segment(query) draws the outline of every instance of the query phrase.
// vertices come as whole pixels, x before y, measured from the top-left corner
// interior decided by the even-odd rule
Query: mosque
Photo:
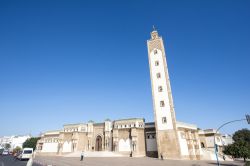
[[[154,122],[147,122],[142,118],[120,119],[112,121],[108,119],[101,123],[97,123],[90,121],[86,123],[72,124],[65,124],[61,130],[53,131],[49,131],[42,134],[40,139],[37,144],[37,151],[42,154],[49,154],[60,155],[83,151],[87,153],[90,152],[112,152],[112,154],[128,155],[135,157],[145,156],[156,157],[166,159],[183,159],[198,160],[202,158],[203,154],[201,145],[206,146],[205,135],[200,135],[196,125],[176,121],[175,113],[167,63],[163,40],[158,34],[158,32],[154,29],[151,33],[151,37],[147,42],[148,55],[152,93],[152,98],[154,114]]]

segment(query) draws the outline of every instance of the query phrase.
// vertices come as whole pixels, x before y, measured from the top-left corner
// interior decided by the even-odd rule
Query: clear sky
[[[122,118],[143,117],[148,121],[153,121],[153,112],[146,40],[150,38],[153,24],[164,39],[177,120],[195,124],[200,128],[216,128],[223,123],[231,120],[244,118],[245,114],[250,112],[250,1],[246,0],[212,0],[202,1],[198,0],[182,1],[129,0],[119,1],[101,0],[97,1],[93,0],[86,1],[78,0],[52,0],[8,1],[0,0],[0,115],[1,119],[0,130],[0,136],[16,134],[29,134],[36,135],[47,130],[62,129],[63,124],[89,121],[102,122],[107,118],[113,120]],[[245,121],[226,126],[222,132],[230,133],[242,128],[250,128]]]

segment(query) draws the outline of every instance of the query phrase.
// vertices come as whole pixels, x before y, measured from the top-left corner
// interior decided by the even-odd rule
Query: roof
[[[44,135],[57,135],[63,130],[50,130],[52,131],[48,131],[44,133],[42,134]]]
[[[66,126],[73,126],[86,125],[83,123],[77,123],[73,124],[66,124],[62,125],[65,127]]]
[[[193,124],[186,123],[177,121],[176,123],[177,129],[178,127],[182,128],[186,128],[190,129],[197,130],[197,126]]]
[[[114,120],[114,122],[124,121],[135,120],[143,120],[144,123],[145,121],[145,119],[143,118],[126,118],[128,119],[124,119]]]
[[[97,126],[101,126],[105,124],[106,123],[95,123],[92,125]]]
[[[154,128],[155,126],[155,122],[149,122],[145,123],[145,128]]]

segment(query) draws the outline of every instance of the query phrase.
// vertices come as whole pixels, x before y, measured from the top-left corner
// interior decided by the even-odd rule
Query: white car
[[[8,150],[4,150],[2,153],[2,155],[8,155],[9,153],[9,151]]]
[[[24,148],[21,153],[16,157],[21,160],[25,159],[29,159],[32,158],[33,152],[33,148]]]

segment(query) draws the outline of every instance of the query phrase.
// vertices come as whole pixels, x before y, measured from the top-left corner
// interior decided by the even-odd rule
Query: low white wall
[[[58,143],[45,143],[44,142],[43,147],[41,152],[57,152],[58,150]]]
[[[125,139],[127,140],[121,139],[119,141],[119,151],[122,151],[120,152],[125,151],[131,151],[131,143],[130,139]]]
[[[71,152],[72,148],[71,150],[72,146],[72,142],[70,141],[68,142],[67,140],[65,143],[64,141],[63,148],[62,152]]]
[[[181,133],[183,132],[179,131],[178,130],[178,134],[180,145],[181,155],[189,155],[189,153],[186,139],[181,137]]]

